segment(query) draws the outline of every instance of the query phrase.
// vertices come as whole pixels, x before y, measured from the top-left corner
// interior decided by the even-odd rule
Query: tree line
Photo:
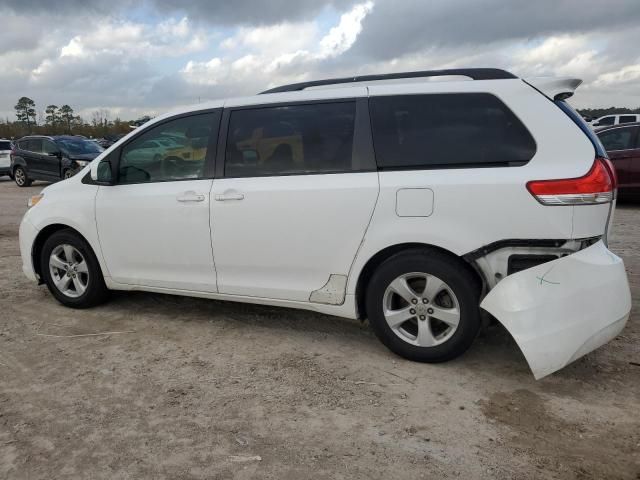
[[[80,116],[75,114],[74,110],[68,103],[59,107],[54,104],[47,105],[43,112],[37,112],[35,101],[23,95],[14,106],[16,121],[12,121],[8,118],[0,121],[0,138],[16,139],[28,134],[54,135],[69,134],[97,138],[124,133],[128,133],[131,129],[131,124],[139,124],[139,121],[130,122],[117,119],[111,120],[108,110],[102,109],[93,112],[90,121],[86,121]]]

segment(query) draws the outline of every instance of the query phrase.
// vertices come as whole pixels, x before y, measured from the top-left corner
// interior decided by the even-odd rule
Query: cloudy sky
[[[248,95],[279,84],[331,76],[455,67],[503,67],[522,77],[552,75],[575,76],[586,80],[572,101],[577,107],[640,106],[640,0],[181,0],[0,0],[0,116],[14,118],[13,106],[21,95],[33,97],[40,111],[48,104],[70,104],[88,120],[96,109],[107,109],[112,117],[133,118],[145,114],[156,114],[177,106],[229,96]]]

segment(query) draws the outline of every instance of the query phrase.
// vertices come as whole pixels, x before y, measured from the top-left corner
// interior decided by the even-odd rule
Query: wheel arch
[[[477,280],[484,290],[486,282],[483,276],[474,265],[470,263],[463,257],[459,256],[448,250],[434,245],[416,242],[409,242],[388,246],[371,256],[359,272],[355,291],[357,311],[357,315],[359,319],[367,319],[365,296],[368,285],[377,267],[390,257],[398,253],[405,251],[419,249],[428,252],[435,252],[446,255],[471,273]]]
[[[45,241],[53,234],[62,230],[70,230],[84,240],[92,250],[94,255],[98,258],[95,250],[87,238],[80,232],[76,229],[68,225],[60,223],[55,223],[46,226],[39,231],[33,243],[31,255],[31,259],[34,270],[41,282],[42,282],[42,275],[40,261],[40,257]]]
[[[10,167],[11,173],[13,174],[16,168],[16,167],[21,166],[28,173],[29,173],[29,169],[27,165],[27,163],[23,158],[18,156],[14,156]]]

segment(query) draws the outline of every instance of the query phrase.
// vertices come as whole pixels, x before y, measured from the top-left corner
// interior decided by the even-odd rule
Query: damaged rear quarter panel
[[[612,339],[622,330],[628,318],[631,307],[631,297],[623,260],[610,252],[600,240],[595,244],[574,254],[510,275],[500,282],[482,301],[481,307],[499,320],[510,333],[522,351],[536,379],[541,378],[561,368]]]

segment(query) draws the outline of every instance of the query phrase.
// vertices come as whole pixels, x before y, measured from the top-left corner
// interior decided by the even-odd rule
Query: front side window
[[[431,168],[522,165],[529,161],[536,152],[535,141],[522,123],[500,99],[488,93],[464,93],[460,94],[431,94],[371,97],[370,107],[376,159],[380,169]]]
[[[634,148],[633,145],[634,135],[637,129],[631,128],[618,128],[602,133],[598,136],[607,151],[625,150]]]
[[[225,159],[225,177],[244,177],[345,172],[359,170],[353,161],[355,102],[339,102],[237,110],[231,112]]]
[[[60,150],[55,143],[49,140],[43,140],[43,153],[48,154],[54,154],[60,151]]]
[[[209,113],[179,118],[163,123],[147,130],[123,147],[118,170],[118,183],[140,183],[194,179],[202,178],[204,174],[205,161],[210,138],[218,132],[213,132],[215,113]]]
[[[615,117],[611,116],[607,116],[609,117],[604,117],[597,122],[597,125],[601,126],[604,125],[613,125],[615,121]]]

